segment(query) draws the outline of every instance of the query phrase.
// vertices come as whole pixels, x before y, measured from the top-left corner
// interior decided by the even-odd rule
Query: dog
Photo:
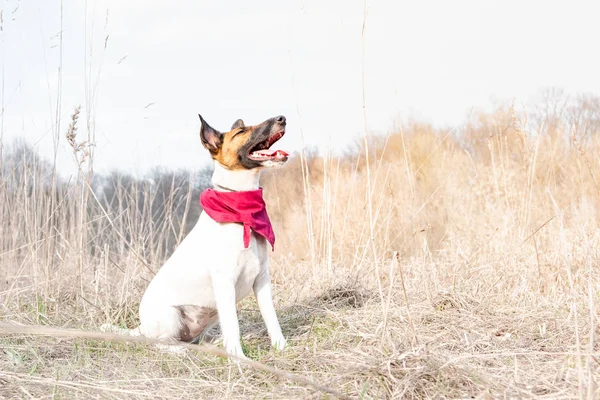
[[[285,134],[286,120],[284,116],[273,117],[256,126],[246,126],[240,118],[232,126],[230,132],[222,133],[213,128],[199,115],[201,123],[200,136],[202,144],[209,152],[214,163],[212,179],[213,189],[207,189],[201,196],[203,211],[194,227],[151,281],[144,294],[139,307],[140,326],[127,333],[163,340],[170,343],[193,342],[201,337],[218,322],[221,327],[224,349],[234,357],[246,359],[241,344],[236,305],[253,290],[273,348],[282,350],[288,345],[282,333],[273,303],[268,261],[268,250],[274,243],[274,236],[262,197],[262,190],[259,186],[260,173],[264,168],[279,167],[287,162],[288,154],[281,150],[269,150]],[[102,327],[103,331],[124,331],[107,324]]]

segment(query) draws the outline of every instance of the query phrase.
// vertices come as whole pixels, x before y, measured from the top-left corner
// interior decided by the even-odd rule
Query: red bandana
[[[237,192],[222,192],[211,189],[206,189],[200,196],[200,203],[204,211],[215,221],[221,223],[242,223],[244,227],[243,239],[245,248],[249,247],[251,234],[251,230],[267,239],[274,249],[275,236],[266,209],[266,205],[262,196],[262,188],[257,190]]]

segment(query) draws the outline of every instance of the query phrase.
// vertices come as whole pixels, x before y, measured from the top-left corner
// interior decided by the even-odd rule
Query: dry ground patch
[[[354,398],[530,398],[535,397],[574,398],[599,376],[598,346],[590,341],[598,326],[590,317],[586,292],[574,298],[559,296],[552,301],[525,287],[518,293],[502,289],[512,277],[499,271],[504,262],[478,266],[460,272],[471,276],[448,291],[431,293],[419,288],[425,275],[434,270],[441,273],[452,264],[430,265],[409,260],[401,265],[390,262],[392,271],[403,266],[409,306],[405,302],[404,291],[398,277],[387,282],[383,305],[374,285],[355,284],[346,276],[333,279],[345,283],[336,285],[323,279],[311,280],[292,289],[278,288],[276,296],[282,327],[291,344],[287,351],[275,354],[271,349],[254,300],[245,300],[240,309],[245,352],[252,358],[282,371],[288,371],[309,378]],[[284,378],[247,367],[240,371],[221,358],[191,350],[185,355],[166,354],[149,345],[37,336],[5,335],[2,339],[0,395],[9,398],[191,398],[329,398],[323,394]],[[59,315],[43,309],[24,309],[7,319],[27,324],[43,323],[54,326],[75,326],[92,330],[104,322],[104,314],[78,309],[76,304],[63,303]],[[116,305],[110,312],[112,316],[123,315]],[[518,263],[517,267],[530,268],[526,264]]]

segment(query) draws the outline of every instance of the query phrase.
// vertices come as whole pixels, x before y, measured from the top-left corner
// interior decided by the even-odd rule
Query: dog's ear
[[[223,142],[223,134],[212,128],[203,118],[199,113],[198,115],[201,122],[200,136],[203,146],[212,153],[217,153]]]
[[[239,119],[235,121],[231,128],[231,130],[238,129],[236,128],[241,128],[245,127],[244,122],[242,119]]]

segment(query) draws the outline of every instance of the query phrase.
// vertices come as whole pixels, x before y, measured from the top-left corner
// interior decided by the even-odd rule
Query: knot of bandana
[[[241,223],[244,227],[243,239],[245,248],[249,247],[251,232],[252,231],[264,237],[271,245],[274,251],[275,237],[262,195],[262,188],[257,190],[237,192],[221,192],[210,189],[206,189],[200,196],[200,203],[204,211],[215,221],[221,223]]]

